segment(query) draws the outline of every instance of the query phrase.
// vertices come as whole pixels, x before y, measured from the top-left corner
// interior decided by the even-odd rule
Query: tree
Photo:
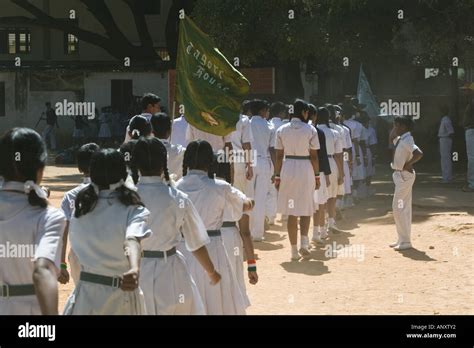
[[[148,64],[161,64],[162,60],[153,47],[153,41],[146,23],[145,16],[145,5],[143,1],[129,0],[122,0],[128,7],[132,14],[140,41],[140,45],[133,45],[119,28],[113,17],[111,12],[104,0],[79,0],[98,21],[104,27],[105,35],[100,34],[80,28],[74,21],[66,21],[61,18],[54,18],[27,0],[9,0],[13,3],[32,15],[33,17],[20,16],[6,17],[0,17],[0,24],[18,24],[38,26],[57,30],[74,35],[80,40],[84,41],[102,48],[112,56],[122,61],[124,57],[128,57],[137,62]]]

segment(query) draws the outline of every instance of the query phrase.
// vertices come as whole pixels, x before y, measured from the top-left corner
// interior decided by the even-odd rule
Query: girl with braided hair
[[[213,149],[207,141],[193,141],[188,146],[184,155],[183,168],[183,178],[177,182],[177,188],[186,193],[196,208],[204,224],[210,239],[210,243],[207,247],[211,259],[214,265],[218,265],[222,278],[220,283],[211,287],[205,270],[190,257],[185,257],[204,303],[207,314],[220,315],[245,314],[246,302],[235,273],[232,269],[230,260],[223,243],[221,232],[224,219],[224,211],[230,215],[226,216],[230,221],[236,221],[240,219],[244,211],[252,210],[253,203],[224,180],[216,179],[209,171],[214,159]],[[184,249],[180,244],[180,250]]]
[[[202,300],[197,287],[192,277],[183,254],[175,249],[183,238],[186,248],[191,253],[208,275],[207,283],[216,284],[220,281],[220,276],[209,256],[206,246],[210,241],[203,223],[193,204],[186,194],[173,187],[170,181],[167,165],[167,153],[165,145],[158,139],[153,137],[145,138],[141,137],[134,146],[133,161],[140,174],[138,186],[138,193],[151,213],[148,223],[154,233],[152,237],[143,242],[140,283],[144,292],[147,314],[155,315],[175,315],[206,314]]]

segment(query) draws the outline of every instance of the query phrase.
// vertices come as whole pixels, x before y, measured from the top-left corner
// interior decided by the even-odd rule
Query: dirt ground
[[[474,314],[474,194],[461,192],[462,177],[457,177],[455,184],[439,185],[439,177],[428,173],[418,173],[414,191],[412,241],[415,249],[397,252],[387,246],[397,238],[391,208],[393,186],[390,172],[379,170],[373,184],[377,191],[375,196],[360,203],[354,208],[344,211],[344,218],[337,223],[344,232],[330,235],[328,246],[345,247],[336,258],[323,247],[313,248],[311,260],[294,262],[290,261],[290,248],[287,234],[280,220],[266,233],[264,242],[255,244],[260,282],[254,286],[248,284],[247,289],[252,305],[248,310],[249,314]],[[43,184],[52,188],[51,201],[58,208],[64,192],[77,185],[81,180],[74,167],[49,166]],[[60,309],[73,288],[73,283],[60,286]]]

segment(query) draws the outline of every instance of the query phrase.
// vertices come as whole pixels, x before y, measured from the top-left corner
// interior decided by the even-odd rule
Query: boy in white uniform
[[[398,236],[398,241],[389,245],[396,250],[403,250],[412,248],[411,241],[412,201],[412,189],[416,176],[413,165],[421,159],[423,154],[415,143],[413,137],[410,133],[413,127],[413,120],[407,116],[397,116],[394,121],[394,126],[390,134],[390,138],[395,147],[394,157],[390,167],[394,170],[393,179],[395,186],[392,208]]]
[[[7,255],[3,255],[0,264],[0,315],[58,315],[58,295],[57,278],[60,263],[62,236],[66,222],[63,212],[48,205],[47,193],[37,185],[41,182],[47,158],[46,147],[40,135],[33,130],[25,128],[14,128],[6,133],[0,140],[0,174],[4,179],[4,183],[0,191],[0,244],[7,251]],[[20,161],[14,160],[19,153],[21,157]],[[15,255],[8,255],[15,251]]]
[[[271,125],[267,122],[268,114],[268,106],[266,102],[262,100],[257,100],[252,102],[251,109],[253,115],[250,120],[252,134],[258,135],[253,139],[252,147],[256,152],[257,156],[253,179],[249,182],[246,194],[255,200],[255,206],[250,215],[250,230],[254,241],[264,241],[264,226],[266,211],[266,206],[267,196],[270,189],[274,158],[274,153],[275,133]]]
[[[58,280],[61,284],[65,284],[69,282],[69,275],[66,260],[66,252],[69,230],[69,226],[75,205],[75,200],[79,192],[89,184],[91,183],[89,170],[91,158],[94,153],[100,149],[100,148],[96,143],[84,144],[78,151],[77,156],[77,163],[79,172],[83,174],[83,183],[65,193],[61,205],[61,209],[65,215],[67,222],[63,239],[63,249],[61,259],[61,270]],[[80,266],[77,257],[71,248],[68,257],[70,265],[71,275],[75,284],[79,281]]]
[[[148,93],[143,96],[141,100],[141,104],[143,112],[142,112],[141,116],[145,117],[149,122],[152,116],[153,115],[161,111],[160,104],[161,98],[151,93]],[[130,134],[130,122],[127,127],[125,139],[124,144],[128,143],[132,138]],[[129,121],[131,122],[133,118]]]
[[[159,113],[152,116],[151,121],[150,120],[152,126],[154,135],[165,145],[167,152],[168,156],[167,163],[169,171],[173,180],[175,181],[179,180],[182,176],[182,163],[184,156],[185,149],[182,145],[170,143],[168,139],[170,138],[171,132],[171,120],[166,113]]]
[[[442,116],[438,132],[440,153],[440,157],[442,177],[442,183],[449,183],[453,180],[452,165],[452,147],[454,131],[451,119],[448,115],[450,109],[446,106],[442,106],[441,111],[443,116]]]

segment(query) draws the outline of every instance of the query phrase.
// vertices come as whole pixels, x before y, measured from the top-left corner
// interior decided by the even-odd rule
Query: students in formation
[[[373,193],[370,186],[373,175],[376,134],[362,105],[355,101],[339,105],[327,104],[319,108],[298,98],[292,105],[255,99],[244,101],[235,131],[223,137],[206,133],[188,124],[183,114],[175,121],[160,111],[160,97],[147,93],[142,100],[143,114],[134,116],[129,122],[126,142],[118,149],[101,149],[95,144],[85,144],[77,152],[78,169],[83,175],[83,182],[65,194],[59,210],[52,208],[47,202],[48,192],[40,187],[47,156],[44,142],[35,131],[23,128],[10,129],[0,140],[0,176],[4,183],[0,190],[0,244],[14,243],[36,246],[33,255],[23,258],[5,258],[0,264],[0,314],[58,314],[57,280],[64,284],[72,277],[76,286],[65,304],[64,314],[244,314],[250,303],[245,283],[257,284],[259,280],[253,241],[265,242],[265,223],[274,223],[277,212],[285,218],[291,249],[291,260],[310,259],[309,227],[313,217],[312,241],[319,247],[328,242],[329,232],[340,233],[336,223],[338,212],[354,205],[353,196],[359,200]],[[412,166],[423,156],[410,134],[414,121],[407,117],[396,117],[390,139],[395,147],[393,162],[395,190],[393,208],[398,240],[390,246],[402,251],[411,247],[411,197],[415,174]],[[69,268],[65,258],[69,239]]]

